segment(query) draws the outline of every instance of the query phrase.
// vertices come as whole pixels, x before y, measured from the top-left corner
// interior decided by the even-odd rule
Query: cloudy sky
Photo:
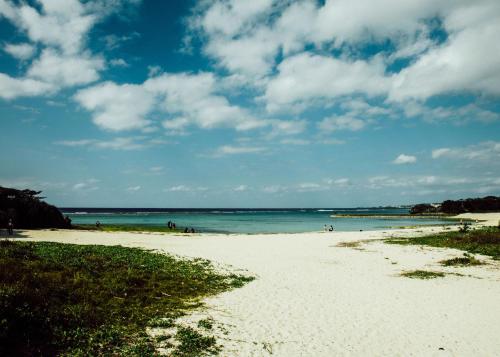
[[[143,0],[52,0],[22,1],[0,0],[0,185],[42,189],[50,202],[63,206],[140,207],[346,207],[440,201],[444,199],[500,195],[500,0],[328,0],[324,1],[254,0],[163,1]]]

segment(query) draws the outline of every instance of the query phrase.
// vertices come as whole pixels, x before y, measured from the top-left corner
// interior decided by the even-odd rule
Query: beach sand
[[[120,245],[147,248],[190,257],[203,257],[238,271],[243,270],[258,278],[241,288],[207,299],[206,308],[185,319],[186,323],[209,316],[226,329],[228,334],[220,332],[217,337],[224,346],[221,356],[490,356],[499,355],[500,343],[498,336],[500,329],[500,262],[488,260],[488,265],[473,267],[442,267],[438,261],[464,254],[458,250],[384,244],[380,239],[393,236],[409,236],[435,232],[441,228],[426,227],[412,230],[392,230],[372,232],[348,232],[257,235],[169,235],[150,233],[136,233],[77,231],[23,231],[23,239],[84,244]],[[411,279],[400,276],[401,272],[416,269],[449,272],[445,277],[429,280]],[[338,247],[338,243],[364,241],[357,247]]]

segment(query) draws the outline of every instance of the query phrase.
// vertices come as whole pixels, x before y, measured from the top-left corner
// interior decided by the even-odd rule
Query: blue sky
[[[500,3],[495,0],[460,1],[335,0],[317,1],[255,0],[164,1],[140,0],[56,0],[18,1],[0,0],[0,185],[43,190],[48,201],[63,206],[132,207],[345,207],[417,203],[500,194]]]

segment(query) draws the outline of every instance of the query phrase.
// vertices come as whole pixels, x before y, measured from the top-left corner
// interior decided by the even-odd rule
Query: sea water
[[[274,209],[168,209],[146,208],[139,209],[121,208],[62,208],[62,213],[71,217],[73,224],[95,224],[97,220],[102,224],[150,226],[155,227],[166,226],[168,221],[175,222],[176,226],[182,229],[186,227],[193,228],[198,232],[241,233],[253,234],[258,233],[294,233],[318,231],[323,231],[324,225],[331,226],[337,231],[384,230],[392,228],[423,225],[441,225],[451,223],[448,221],[432,218],[396,217],[408,213],[408,209],[402,208],[358,208],[344,209],[340,208]],[[335,217],[335,215],[350,215],[353,217]],[[393,217],[376,217],[381,216],[395,216]]]

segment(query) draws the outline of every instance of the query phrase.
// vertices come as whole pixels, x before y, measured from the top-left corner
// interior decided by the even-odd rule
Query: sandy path
[[[376,241],[364,243],[360,250],[335,246],[338,242],[376,239],[391,235],[414,235],[414,230],[380,232],[324,233],[226,236],[208,235],[190,237],[155,234],[114,233],[63,231],[35,231],[25,232],[32,240],[46,240],[85,244],[117,244],[157,249],[181,255],[206,258],[224,264],[247,270],[259,278],[244,287],[207,300],[208,309],[199,315],[207,314],[228,328],[230,334],[220,336],[225,347],[222,356],[340,356],[345,355],[368,356],[497,356],[500,350],[498,334],[500,330],[500,264],[496,262],[486,266],[471,268],[444,268],[437,264],[438,260],[462,254],[455,250],[389,245]],[[433,280],[416,280],[397,276],[402,271],[412,269],[436,270],[461,273],[468,276],[449,275]],[[419,231],[429,231],[434,228],[424,228]]]

